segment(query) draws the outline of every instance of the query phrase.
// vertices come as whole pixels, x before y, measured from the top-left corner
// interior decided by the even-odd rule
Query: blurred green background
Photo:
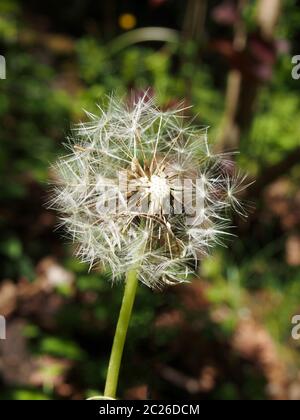
[[[186,0],[124,0],[98,1],[88,0],[44,1],[0,0],[0,54],[5,57],[7,78],[0,81],[0,314],[7,318],[7,340],[0,340],[0,399],[82,399],[102,393],[107,364],[122,293],[122,285],[111,287],[107,274],[98,272],[87,273],[87,267],[72,258],[72,246],[63,242],[61,230],[55,230],[57,215],[44,207],[48,197],[49,166],[63,150],[64,139],[68,136],[71,124],[85,118],[83,109],[93,112],[105,95],[114,91],[121,95],[140,95],[147,88],[156,95],[161,106],[168,107],[184,99],[198,123],[211,126],[210,136],[217,150],[241,151],[235,158],[239,166],[256,180],[243,197],[250,209],[248,220],[236,220],[235,238],[226,249],[216,249],[213,256],[202,262],[198,278],[189,285],[173,287],[160,294],[140,286],[125,352],[119,392],[120,398],[201,399],[213,400],[300,399],[300,342],[291,338],[292,316],[300,313],[300,81],[293,80],[291,57],[300,53],[300,2],[296,0]]]

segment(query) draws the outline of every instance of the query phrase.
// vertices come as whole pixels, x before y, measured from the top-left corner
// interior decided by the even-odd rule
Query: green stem
[[[109,364],[105,387],[104,396],[111,398],[116,398],[116,394],[119,374],[122,356],[126,337],[136,293],[138,282],[137,269],[132,269],[127,274],[125,289],[123,297],[122,304],[116,329]]]

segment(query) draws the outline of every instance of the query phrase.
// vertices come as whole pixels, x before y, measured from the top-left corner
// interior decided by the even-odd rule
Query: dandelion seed
[[[100,263],[110,268],[113,280],[121,279],[131,267],[138,266],[138,279],[153,289],[188,280],[191,266],[196,267],[197,261],[210,252],[212,247],[223,242],[230,224],[228,213],[229,208],[243,215],[245,209],[237,196],[244,187],[245,177],[224,170],[228,163],[226,154],[214,155],[208,143],[208,129],[194,127],[182,114],[183,109],[178,108],[163,112],[145,95],[131,106],[111,96],[106,107],[99,107],[101,115],[97,116],[86,112],[90,122],[79,124],[74,130],[74,137],[67,142],[71,153],[55,164],[56,182],[50,206],[62,213],[61,222],[74,242],[78,243],[77,256],[92,267]]]

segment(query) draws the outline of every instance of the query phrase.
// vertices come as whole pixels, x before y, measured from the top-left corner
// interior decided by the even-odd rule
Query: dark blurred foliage
[[[299,54],[300,24],[300,2],[295,0],[220,1],[190,0],[138,0],[99,2],[88,0],[49,1],[25,0],[2,0],[0,4],[0,54],[5,56],[7,64],[7,80],[0,80],[0,228],[0,314],[7,317],[7,339],[0,342],[0,399],[81,399],[101,393],[122,293],[122,284],[111,286],[108,275],[100,272],[87,273],[87,268],[72,257],[72,245],[64,244],[60,230],[54,231],[57,216],[44,207],[48,194],[49,166],[63,150],[62,143],[69,132],[70,124],[84,118],[83,108],[93,112],[105,94],[115,91],[122,95],[138,94],[150,86],[162,106],[166,107],[184,99],[199,123],[211,126],[210,135],[218,150],[241,150],[235,158],[239,166],[256,180],[243,197],[250,210],[248,220],[236,221],[236,237],[226,249],[216,249],[213,255],[201,264],[199,278],[189,285],[174,287],[160,294],[140,286],[124,356],[119,395],[126,398],[217,399],[300,399],[300,372],[299,343],[291,338],[291,317],[300,312],[300,167],[299,133],[300,129],[300,82],[291,78],[291,55]],[[146,27],[155,27],[156,41],[151,41],[152,32]],[[150,36],[150,42],[143,42],[145,36]]]

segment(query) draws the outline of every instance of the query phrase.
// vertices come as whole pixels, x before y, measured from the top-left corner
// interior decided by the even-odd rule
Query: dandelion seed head
[[[209,254],[215,245],[223,244],[223,239],[227,236],[230,223],[228,212],[230,208],[240,214],[244,214],[243,205],[237,196],[244,189],[245,177],[224,169],[228,164],[228,156],[213,154],[208,144],[208,128],[193,126],[183,113],[187,108],[180,107],[166,111],[160,110],[146,94],[130,105],[126,101],[111,97],[105,107],[99,107],[100,116],[86,112],[88,121],[75,127],[72,138],[68,140],[69,155],[63,157],[54,165],[55,181],[50,207],[60,211],[62,224],[73,241],[77,244],[76,255],[83,261],[89,264],[90,268],[102,264],[111,270],[113,280],[122,279],[127,271],[133,267],[138,267],[139,280],[153,289],[186,281],[200,259]]]

